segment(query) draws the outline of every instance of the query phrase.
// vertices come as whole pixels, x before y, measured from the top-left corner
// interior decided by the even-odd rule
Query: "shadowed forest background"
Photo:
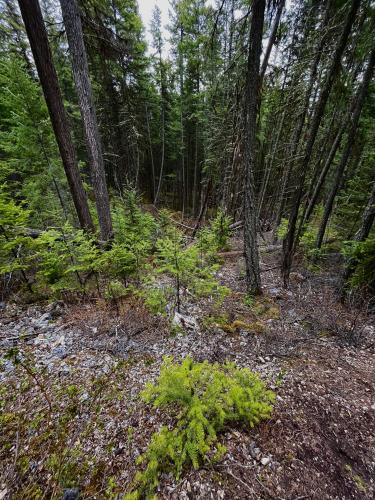
[[[2,390],[3,459],[0,498],[123,498],[154,498],[189,498],[188,474],[199,474],[192,498],[235,498],[331,498],[336,487],[340,498],[370,498],[374,490],[372,453],[362,441],[343,436],[348,449],[342,453],[325,441],[314,450],[311,421],[317,388],[332,384],[332,398],[343,391],[338,375],[343,359],[352,359],[352,381],[367,380],[368,394],[353,388],[353,398],[365,398],[354,407],[373,411],[371,374],[374,368],[375,198],[374,4],[369,0],[170,0],[168,26],[162,26],[160,8],[153,6],[151,26],[143,26],[136,0],[0,0],[0,297],[2,361],[0,379],[13,390]],[[280,457],[289,456],[293,433],[285,423],[297,407],[306,412],[305,431],[314,453],[324,461],[309,479],[309,451],[300,454],[301,471],[294,477]],[[105,457],[105,423],[95,420],[102,411],[107,424],[112,411],[122,413],[127,435],[107,449],[109,456],[119,449],[126,475]],[[296,360],[305,357],[333,372],[332,379],[322,381],[323,368],[311,374],[310,401],[297,404],[295,388],[306,375]],[[232,425],[252,427],[265,420],[251,444]],[[285,425],[285,450],[280,451],[273,433],[278,421]],[[371,435],[370,416],[358,415],[358,435]],[[96,447],[85,449],[80,440],[96,441],[95,426],[104,430]],[[141,420],[136,424],[129,404],[145,385],[136,403]],[[215,473],[236,457],[221,481],[215,487]],[[83,364],[73,369],[66,366],[69,356]],[[123,395],[127,402],[111,410],[108,400],[120,402]],[[315,492],[312,481],[329,474]],[[140,422],[155,433],[142,434]],[[242,444],[250,453],[243,458],[239,455]],[[255,472],[243,472],[253,459]],[[87,458],[98,451],[96,465]],[[27,423],[27,413],[33,413],[31,429]],[[335,460],[340,471],[328,469]],[[76,417],[78,432],[69,425]],[[142,453],[144,467],[135,461]],[[88,365],[93,355],[99,365]]]

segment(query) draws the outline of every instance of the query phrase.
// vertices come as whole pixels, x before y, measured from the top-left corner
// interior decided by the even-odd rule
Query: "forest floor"
[[[228,429],[221,437],[228,450],[221,462],[196,470],[186,470],[179,482],[169,475],[163,475],[158,492],[159,499],[342,499],[375,498],[375,316],[341,305],[335,292],[339,265],[333,255],[318,271],[308,271],[302,260],[295,268],[288,291],[282,288],[277,268],[280,257],[276,251],[262,253],[264,297],[251,304],[245,304],[244,261],[238,254],[228,254],[218,275],[221,282],[233,290],[219,309],[209,300],[194,301],[190,296],[184,298],[181,314],[175,317],[178,327],[172,328],[165,318],[150,315],[139,301],[129,298],[121,303],[118,311],[100,301],[68,306],[64,304],[21,306],[14,304],[3,305],[0,322],[0,344],[3,360],[1,370],[0,498],[60,498],[64,489],[74,498],[76,487],[84,498],[116,498],[116,494],[128,491],[137,469],[135,458],[146,449],[152,434],[169,420],[166,414],[143,403],[138,396],[145,383],[157,379],[163,356],[171,355],[178,359],[189,354],[196,360],[222,361],[232,360],[257,372],[277,394],[273,417],[250,431],[241,427]],[[21,364],[4,356],[13,347],[17,347]],[[233,238],[232,249],[241,248],[241,242]]]

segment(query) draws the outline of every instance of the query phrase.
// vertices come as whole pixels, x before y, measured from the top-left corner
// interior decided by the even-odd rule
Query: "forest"
[[[370,499],[375,497],[375,42],[375,3],[369,0],[0,0],[0,500],[7,499],[291,499]],[[145,24],[140,6],[149,10],[151,22]]]

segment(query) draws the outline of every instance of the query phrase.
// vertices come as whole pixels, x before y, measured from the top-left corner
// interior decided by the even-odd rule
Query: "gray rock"
[[[256,445],[254,441],[251,443],[250,444],[249,451],[252,458],[258,461],[260,460],[261,456],[261,451]]]
[[[35,326],[39,327],[40,328],[48,326],[49,322],[52,318],[51,319],[51,314],[48,312],[46,312],[38,319],[34,321]]]
[[[52,319],[56,319],[63,315],[64,311],[65,305],[63,301],[59,301],[52,303],[50,306],[50,314]]]
[[[270,296],[277,298],[282,298],[282,290],[278,288],[270,288],[268,292]]]
[[[197,331],[199,328],[198,324],[195,318],[191,316],[184,315],[176,311],[173,319],[172,323],[184,329],[193,330]]]
[[[79,489],[77,488],[70,488],[64,490],[63,495],[61,500],[77,500],[79,497]]]
[[[59,346],[55,348],[51,351],[51,353],[52,355],[57,357],[60,359],[65,359],[68,355],[67,351],[64,346]]]

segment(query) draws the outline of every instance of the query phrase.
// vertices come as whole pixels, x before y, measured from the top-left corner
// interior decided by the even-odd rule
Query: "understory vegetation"
[[[318,488],[326,482],[319,476],[328,470],[366,495],[374,481],[367,478],[368,455],[355,463],[345,445],[323,453],[312,441],[300,455],[300,405],[273,418],[279,407],[302,396],[305,384],[292,385],[290,400],[275,397],[285,370],[303,369],[310,352],[316,377],[325,372],[318,349],[352,349],[360,372],[374,343],[375,279],[375,92],[374,1],[365,0],[169,0],[167,10],[149,0],[0,0],[0,369],[1,451],[0,500],[103,498],[149,499],[179,495],[184,480],[188,497],[235,499],[239,490],[250,498],[308,498],[311,492],[291,478],[305,458]],[[190,475],[216,474],[226,459],[244,470],[254,470],[257,491],[229,468],[226,473],[236,485],[233,490],[191,490]],[[318,381],[302,403],[317,420],[328,413],[321,395],[314,400],[314,392],[330,384]],[[279,425],[293,434],[293,449],[283,450],[283,436],[274,448],[276,461],[264,442],[278,437]],[[227,445],[240,432],[245,463],[238,462]],[[280,483],[263,484],[262,473],[277,474],[283,462],[289,471]],[[327,456],[350,458],[351,467],[330,468]],[[349,438],[345,427],[340,435],[323,436],[329,445]],[[348,394],[365,413],[371,405],[353,397],[360,384]],[[350,377],[334,380],[341,395]],[[340,498],[354,498],[352,489],[347,497],[344,489],[336,492]],[[366,412],[357,422],[373,425]],[[263,438],[263,456],[253,441]],[[314,420],[306,432],[321,428]]]
[[[242,423],[251,428],[262,420],[270,416],[274,394],[268,390],[258,377],[248,369],[239,369],[232,362],[224,365],[211,364],[206,361],[202,363],[195,363],[189,357],[179,364],[175,364],[172,359],[165,359],[157,383],[148,385],[141,395],[144,400],[158,408],[169,407],[175,412],[176,423],[172,429],[166,426],[153,435],[147,451],[139,458],[138,463],[145,464],[145,470],[136,475],[135,482],[137,489],[125,498],[152,498],[159,483],[159,477],[162,472],[172,471],[176,479],[180,478],[184,466],[191,463],[195,469],[207,461],[214,462],[221,459],[226,450],[218,441],[218,433],[230,424]]]
[[[196,243],[187,239],[167,211],[162,211],[158,218],[141,210],[135,191],[128,191],[115,204],[113,215],[115,237],[109,248],[95,241],[94,237],[67,224],[59,228],[53,228],[27,236],[30,211],[8,199],[2,198],[0,206],[1,248],[0,272],[2,277],[4,292],[16,283],[21,285],[19,292],[24,300],[89,298],[94,295],[115,301],[129,294],[139,295],[153,313],[167,314],[166,306],[171,302],[179,309],[187,290],[196,297],[210,296],[216,301],[222,300],[230,291],[218,283],[215,274],[219,268],[217,252],[225,246],[228,240],[230,219],[220,211],[210,225],[199,231]],[[161,284],[158,280],[159,275],[164,275],[167,280]],[[170,307],[169,312],[173,313],[174,307]]]

